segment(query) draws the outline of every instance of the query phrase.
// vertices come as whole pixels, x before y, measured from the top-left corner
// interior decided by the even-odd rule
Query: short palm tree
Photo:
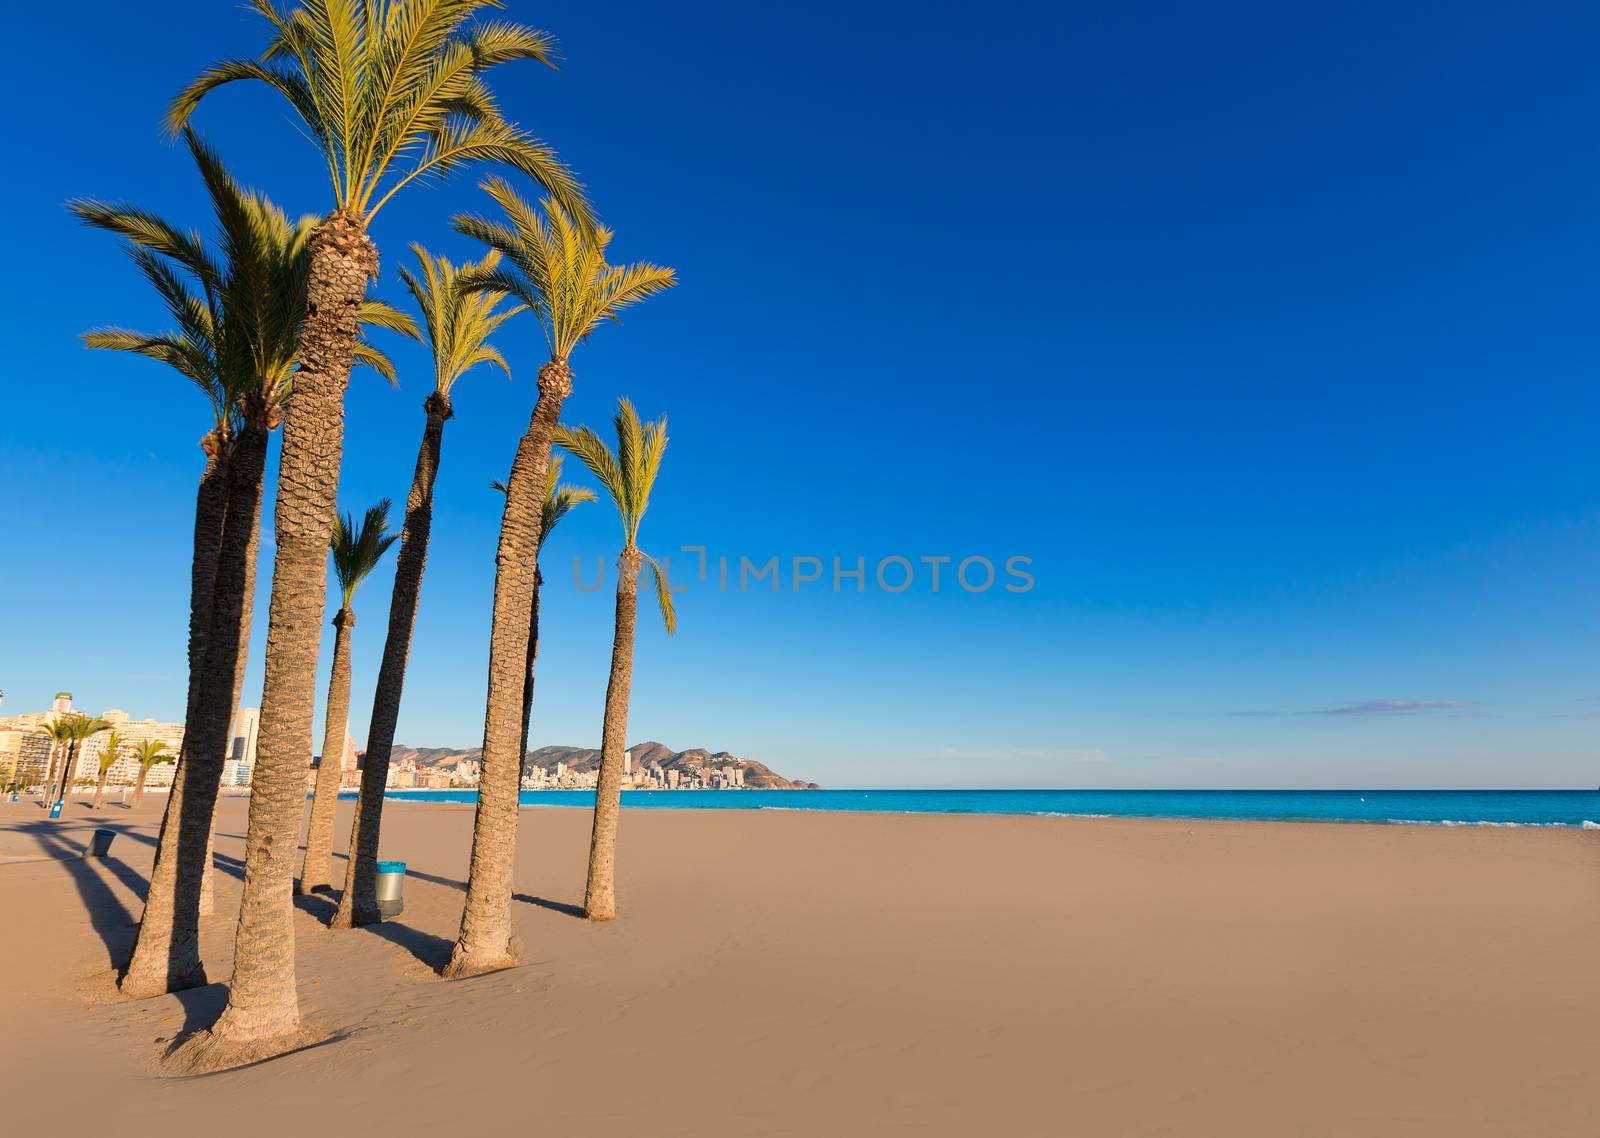
[[[138,207],[80,199],[69,206],[83,222],[123,236],[130,255],[160,296],[177,330],[152,335],[111,328],[85,335],[90,347],[128,351],[167,363],[214,394],[224,420],[225,499],[206,609],[207,633],[198,640],[200,668],[192,671],[183,746],[161,829],[143,918],[122,990],[129,995],[148,996],[206,982],[199,952],[199,923],[209,878],[211,818],[248,648],[268,440],[295,388],[300,332],[306,317],[306,285],[314,218],[291,219],[263,195],[240,187],[210,148],[188,130],[182,134],[209,194],[217,229],[215,247]],[[364,300],[357,311],[358,323],[416,335],[415,323],[386,304]],[[394,368],[378,349],[360,340],[356,357],[393,382]]]
[[[546,492],[541,510],[540,543],[535,562],[534,590],[530,624],[526,671],[523,695],[522,728],[520,751],[525,763],[529,743],[535,672],[538,651],[540,602],[543,578],[538,562],[546,541],[558,523],[575,505],[596,501],[596,495],[586,487],[560,482],[562,463],[561,455],[552,455],[549,465]],[[506,484],[497,480],[490,485],[503,494],[507,492]]]
[[[379,920],[375,889],[384,795],[429,542],[434,489],[439,470],[444,423],[453,416],[451,397],[455,383],[469,370],[486,363],[511,375],[504,358],[489,339],[519,307],[502,307],[502,292],[469,287],[475,278],[498,267],[499,254],[492,251],[481,260],[460,267],[413,244],[419,269],[401,268],[401,276],[418,307],[435,366],[434,388],[423,404],[426,421],[408,497],[390,604],[387,634],[374,697],[358,801],[350,837],[345,886],[332,922],[333,927],[351,927]]]
[[[558,428],[557,443],[581,460],[600,482],[618,508],[623,524],[624,544],[619,557],[613,653],[604,710],[601,750],[584,912],[591,921],[615,918],[615,858],[637,613],[637,579],[645,563],[649,565],[667,634],[675,631],[676,619],[666,575],[654,558],[638,549],[638,534],[661,463],[667,441],[665,417],[644,426],[630,401],[622,398],[614,422],[618,445],[614,454],[590,428]]]
[[[355,623],[352,598],[400,535],[388,532],[389,499],[384,499],[367,510],[359,526],[351,515],[341,515],[329,543],[342,603],[332,622],[335,628],[334,652],[326,705],[322,753],[315,784],[305,852],[298,889],[301,894],[330,890],[331,844],[347,727],[350,696],[350,635]]]
[[[311,730],[328,547],[342,456],[343,402],[356,341],[355,313],[377,268],[377,251],[367,232],[373,217],[405,186],[479,160],[510,165],[529,175],[585,220],[589,209],[577,182],[548,147],[504,119],[484,77],[497,64],[520,59],[552,62],[552,37],[507,21],[470,22],[491,0],[306,0],[285,12],[268,0],[254,0],[254,9],[270,24],[271,38],[260,58],[225,60],[202,73],[176,98],[168,116],[169,130],[181,129],[205,95],[226,83],[258,80],[285,97],[319,152],[331,182],[333,208],[311,236],[306,321],[300,336],[300,368],[285,424],[274,518],[277,542],[244,882],[228,1005],[211,1029],[195,1034],[171,1059],[175,1070],[202,1071],[293,1047],[305,1037],[296,999],[289,859],[265,852],[293,847],[300,820]]]
[[[609,266],[604,257],[612,234],[601,227],[591,237],[556,199],[546,198],[541,211],[528,206],[505,181],[490,177],[483,186],[502,211],[502,220],[467,215],[456,219],[456,228],[502,254],[506,263],[483,282],[517,298],[535,312],[551,353],[537,377],[538,397],[510,470],[497,554],[485,730],[470,876],[460,935],[444,974],[455,979],[506,966],[517,959],[510,912],[522,754],[518,754],[536,561],[541,539],[541,503],[547,486],[550,449],[562,407],[572,388],[571,354],[603,321],[615,319],[620,310],[673,285],[673,270],[649,264]]]
[[[123,741],[119,733],[113,728],[108,734],[103,748],[98,757],[98,768],[96,785],[91,809],[102,809],[104,791],[111,770],[120,757],[118,753]]]
[[[139,765],[139,771],[136,782],[132,806],[136,808],[142,803],[148,775],[152,766],[158,763],[171,761],[166,742],[159,740],[146,740],[134,745],[134,755]]]
[[[59,772],[48,797],[48,804],[53,808],[55,803],[64,801],[74,778],[74,773],[83,742],[95,734],[109,729],[112,725],[100,717],[92,718],[81,713],[72,712],[60,715],[46,724],[43,730],[58,746],[61,756]]]

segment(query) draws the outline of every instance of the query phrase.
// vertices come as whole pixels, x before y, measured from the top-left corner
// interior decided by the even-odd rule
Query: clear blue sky
[[[510,13],[560,36],[564,68],[503,68],[494,81],[509,111],[580,170],[617,237],[615,253],[678,266],[683,284],[579,349],[569,420],[603,426],[617,394],[671,418],[671,443],[642,544],[658,554],[697,544],[735,560],[727,594],[677,553],[681,633],[641,621],[630,736],[739,752],[828,785],[1182,786],[1593,785],[1600,781],[1600,466],[1595,441],[1600,295],[1600,15],[1591,5],[1285,4],[511,4]],[[6,713],[39,708],[61,687],[91,709],[180,717],[193,493],[207,411],[196,395],[154,363],[83,350],[75,335],[101,322],[155,328],[161,315],[112,240],[71,224],[60,203],[77,194],[128,199],[194,225],[208,220],[187,158],[157,137],[165,101],[208,61],[260,49],[262,26],[232,4],[191,1],[158,22],[134,5],[92,1],[38,8],[34,35],[72,54],[18,51],[4,72],[8,106],[30,108],[19,160],[0,189],[9,221],[4,398],[0,415],[0,679]],[[457,388],[400,739],[419,746],[479,742],[498,495],[530,403],[542,342],[526,322],[501,338],[517,378],[474,373]],[[620,527],[608,506],[585,506],[551,541],[534,741],[596,745],[609,650],[611,598],[573,587],[572,557],[614,556]],[[358,373],[349,396],[342,506],[405,497],[431,374],[422,349],[395,344],[400,390]],[[243,178],[298,214],[329,206],[317,158],[267,92],[238,87],[207,100],[196,123]],[[466,257],[447,217],[485,202],[469,176],[401,198],[375,225],[385,267],[376,293],[398,301],[407,242]],[[926,565],[905,593],[880,592],[869,567],[887,556],[1032,557],[1031,592],[929,590]],[[363,741],[388,601],[388,565],[357,597],[352,732]],[[738,593],[738,556],[826,559],[822,584]],[[867,591],[832,593],[833,556],[868,560]],[[258,699],[267,589],[263,580],[245,702]]]

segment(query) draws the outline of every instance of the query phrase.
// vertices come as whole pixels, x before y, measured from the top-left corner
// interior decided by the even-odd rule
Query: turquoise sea
[[[1565,826],[1600,830],[1600,791],[1520,790],[1223,790],[880,790],[712,791],[625,791],[624,808],[720,809],[1105,817],[1129,817],[1522,826]],[[522,806],[591,807],[592,791],[522,791]],[[477,801],[472,790],[392,791],[389,798],[407,801],[469,803]]]

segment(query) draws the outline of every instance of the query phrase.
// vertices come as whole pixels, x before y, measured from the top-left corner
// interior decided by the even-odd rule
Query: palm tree
[[[141,804],[145,789],[148,774],[151,767],[158,762],[169,761],[166,742],[158,740],[146,740],[135,744],[134,755],[139,765],[139,771],[136,782],[132,807],[136,808]]]
[[[520,750],[522,762],[526,762],[530,732],[535,670],[538,652],[540,601],[543,579],[538,559],[550,534],[562,518],[576,505],[596,501],[596,494],[587,488],[560,482],[562,457],[553,454],[549,464],[546,493],[541,510],[540,545],[535,557],[534,587],[524,685]],[[506,484],[497,480],[490,485],[503,494],[508,492]]]
[[[296,999],[290,885],[311,740],[316,666],[326,580],[326,564],[342,451],[343,402],[355,345],[357,308],[377,267],[377,251],[367,232],[373,218],[405,185],[477,161],[502,162],[526,172],[585,220],[588,206],[577,183],[548,147],[505,120],[484,79],[490,67],[519,58],[550,63],[554,44],[548,35],[509,22],[468,23],[490,0],[307,0],[285,13],[268,0],[254,0],[254,8],[270,25],[273,37],[258,60],[224,60],[201,74],[177,97],[168,115],[169,130],[181,129],[206,94],[227,83],[248,79],[264,83],[287,99],[325,162],[333,192],[333,208],[312,234],[305,323],[300,336],[300,368],[285,422],[275,511],[276,553],[245,872],[228,1005],[210,1030],[196,1034],[172,1059],[179,1070],[214,1069],[279,1051],[306,1037]]]
[[[354,627],[353,596],[360,585],[377,566],[383,555],[400,536],[388,532],[388,498],[368,509],[359,527],[351,515],[341,515],[331,541],[332,557],[341,592],[341,606],[333,620],[335,631],[334,653],[328,691],[322,753],[315,784],[305,853],[298,890],[301,895],[330,890],[331,842],[340,781],[350,699],[350,630]]]
[[[668,634],[675,632],[676,622],[668,580],[657,561],[637,548],[638,533],[667,443],[665,418],[643,426],[631,402],[622,398],[614,422],[618,445],[614,454],[590,428],[557,428],[557,442],[583,462],[611,496],[623,520],[624,544],[618,561],[618,580],[612,660],[604,710],[600,771],[598,775],[585,903],[586,916],[592,920],[609,920],[616,916],[614,868],[635,636],[638,576],[645,561],[650,565],[660,610]]]
[[[207,607],[209,622],[198,672],[192,674],[183,748],[165,811],[143,917],[122,989],[127,995],[150,996],[206,982],[199,952],[199,916],[206,910],[211,825],[228,732],[237,702],[248,648],[268,436],[281,420],[294,387],[299,334],[305,319],[306,280],[315,220],[307,216],[293,222],[265,196],[240,187],[211,149],[187,130],[182,134],[209,194],[217,228],[216,247],[137,207],[80,199],[69,206],[82,221],[125,237],[129,254],[156,290],[177,330],[153,335],[111,328],[85,335],[90,347],[127,351],[167,363],[214,393],[225,422],[226,498]],[[360,323],[415,335],[414,323],[388,305],[366,300],[356,314]],[[356,357],[394,382],[394,368],[379,350],[363,341],[357,343]]]
[[[61,715],[45,725],[43,732],[53,739],[61,751],[61,763],[59,775],[48,796],[48,804],[53,808],[55,803],[64,801],[73,782],[76,765],[83,742],[95,734],[109,729],[112,725],[100,717],[92,718],[81,713],[72,712]]]
[[[118,732],[113,728],[109,733],[98,759],[98,769],[97,780],[91,809],[102,809],[104,789],[108,780],[110,771],[119,758],[118,751],[123,741]]]
[[[536,314],[547,341],[550,356],[538,373],[538,397],[510,470],[497,554],[483,755],[469,882],[460,935],[443,974],[458,979],[514,963],[520,949],[513,939],[510,907],[522,755],[518,753],[536,561],[541,538],[541,501],[547,485],[550,449],[564,400],[572,391],[571,353],[602,321],[615,318],[620,309],[672,286],[674,271],[647,263],[613,267],[604,261],[611,234],[601,227],[590,237],[556,199],[545,199],[541,216],[500,179],[490,177],[483,186],[504,213],[503,221],[468,215],[456,219],[457,230],[502,253],[507,265],[484,278],[484,284],[516,296]]]
[[[379,920],[375,890],[383,801],[431,529],[433,494],[440,463],[444,422],[453,416],[451,396],[455,382],[478,364],[491,364],[511,376],[506,360],[488,338],[521,307],[500,308],[504,293],[470,287],[475,278],[498,267],[500,254],[490,251],[482,260],[459,267],[413,244],[419,271],[402,268],[400,274],[423,316],[423,328],[435,362],[435,387],[423,404],[426,420],[408,499],[389,612],[388,629],[374,697],[358,801],[351,832],[345,886],[331,926],[343,929]]]
[[[65,727],[61,726],[59,717],[46,720],[39,728],[37,733],[49,739],[49,750],[44,771],[42,772],[44,793],[40,803],[47,809],[53,804],[58,773],[58,759],[64,755],[70,738]]]

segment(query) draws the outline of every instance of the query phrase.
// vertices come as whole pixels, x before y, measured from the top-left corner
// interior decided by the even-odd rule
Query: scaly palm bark
[[[356,342],[356,314],[378,260],[366,226],[391,198],[412,181],[477,161],[505,162],[527,173],[588,220],[587,206],[576,182],[548,148],[505,120],[483,78],[490,66],[518,58],[550,62],[553,42],[541,33],[502,21],[469,26],[468,20],[487,0],[403,0],[357,5],[351,0],[306,0],[287,13],[262,0],[255,9],[272,26],[273,40],[258,60],[228,60],[205,71],[178,96],[168,116],[171,129],[182,127],[206,93],[233,81],[263,81],[289,101],[326,162],[335,205],[313,235],[299,374],[285,424],[276,519],[278,546],[273,580],[257,759],[247,832],[244,883],[228,1004],[215,1024],[194,1036],[168,1059],[175,1071],[213,1070],[278,1053],[308,1038],[295,995],[290,866],[309,764],[317,648],[326,578],[326,555],[342,452],[343,399]]]
[[[334,617],[335,645],[327,699],[322,753],[315,784],[302,871],[297,889],[302,895],[331,889],[330,872],[333,827],[342,772],[342,759],[347,731],[350,694],[350,633],[355,623],[353,595],[399,535],[388,533],[388,498],[368,510],[359,528],[350,515],[340,518],[331,543],[332,555],[341,590],[342,605]]]
[[[182,135],[207,189],[217,223],[216,256],[203,240],[133,206],[77,201],[70,207],[87,223],[124,236],[133,259],[162,298],[177,329],[157,336],[106,328],[84,337],[92,347],[131,351],[169,364],[209,391],[227,441],[223,544],[231,564],[224,570],[220,549],[212,581],[204,659],[187,714],[184,746],[165,813],[141,926],[123,988],[128,994],[151,995],[203,978],[194,918],[212,911],[212,829],[217,787],[210,784],[194,799],[198,783],[185,768],[200,740],[223,740],[201,759],[207,779],[218,779],[242,682],[249,641],[267,436],[278,425],[294,372],[305,313],[313,218],[292,220],[265,197],[240,187],[210,148],[187,129]],[[415,335],[413,322],[388,306],[367,300],[360,307],[361,322]],[[355,357],[394,381],[393,365],[368,343],[358,342]],[[236,592],[224,607],[218,595],[223,577]],[[188,883],[198,880],[197,912],[191,912]],[[219,636],[230,646],[224,651],[212,651]],[[215,682],[202,701],[201,685]],[[206,836],[197,847],[192,835]]]
[[[170,794],[180,798],[176,811],[169,803],[168,816],[175,819],[160,836],[145,907],[129,966],[120,984],[121,992],[132,998],[145,998],[207,983],[200,950],[200,921],[203,884],[235,690],[238,660],[249,629],[248,605],[253,597],[254,550],[259,523],[268,434],[265,426],[248,422],[238,431],[230,461],[230,498],[213,600],[213,621],[197,700],[194,736],[187,739]]]
[[[502,253],[510,267],[488,275],[484,284],[516,296],[538,317],[552,356],[538,374],[538,398],[510,469],[497,556],[483,750],[468,888],[459,936],[443,975],[458,979],[514,964],[522,951],[512,927],[510,905],[523,755],[519,753],[537,558],[541,540],[541,502],[547,485],[551,446],[562,407],[572,388],[571,353],[599,324],[627,306],[671,286],[673,270],[643,263],[615,268],[604,261],[611,234],[603,228],[588,236],[554,199],[545,199],[542,212],[533,210],[505,181],[490,177],[483,186],[504,213],[503,222],[472,216],[457,218],[457,229]]]
[[[637,547],[638,534],[667,444],[666,419],[643,425],[629,400],[622,399],[614,421],[618,447],[614,455],[593,431],[585,428],[559,430],[558,444],[579,458],[598,479],[616,504],[623,523],[624,543],[619,559],[613,651],[603,716],[602,739],[584,910],[590,920],[610,920],[616,916],[615,865],[620,813],[620,793],[625,751],[637,614],[637,580],[644,563],[650,564],[664,624],[669,635],[676,630],[676,618],[666,577],[659,564]]]
[[[560,456],[552,455],[548,469],[547,488],[541,513],[540,555],[557,523],[576,505],[597,500],[595,494],[586,488],[560,482],[562,462]],[[534,578],[534,592],[530,623],[522,712],[522,731],[520,745],[522,762],[526,763],[530,738],[535,676],[539,643],[540,600],[544,581],[540,567],[536,559]],[[506,484],[496,481],[490,485],[503,493],[507,492]]]
[[[514,752],[521,739],[520,721],[533,590],[533,567],[540,541],[539,497],[547,477],[550,449],[562,405],[572,389],[571,372],[562,361],[550,361],[541,367],[538,379],[538,398],[511,467],[497,553],[486,721],[467,896],[459,936],[443,975],[458,979],[515,964],[522,948],[511,927],[510,906],[522,759]]]
[[[488,362],[510,375],[508,364],[489,338],[519,307],[500,309],[503,292],[475,287],[475,276],[496,269],[500,254],[491,252],[480,261],[459,267],[413,244],[419,271],[401,268],[401,276],[423,315],[423,326],[435,363],[435,389],[424,403],[426,422],[410,489],[392,593],[386,641],[375,693],[358,798],[350,837],[345,886],[331,924],[334,928],[347,928],[377,922],[376,879],[383,802],[430,535],[433,494],[441,460],[443,427],[452,416],[451,396],[456,382],[473,367]]]
[[[383,797],[425,564],[431,527],[432,498],[441,456],[443,424],[452,416],[448,397],[435,392],[425,402],[426,424],[408,497],[393,585],[385,645],[379,671],[357,806],[349,846],[345,887],[330,926],[345,929],[379,920],[374,884]]]

